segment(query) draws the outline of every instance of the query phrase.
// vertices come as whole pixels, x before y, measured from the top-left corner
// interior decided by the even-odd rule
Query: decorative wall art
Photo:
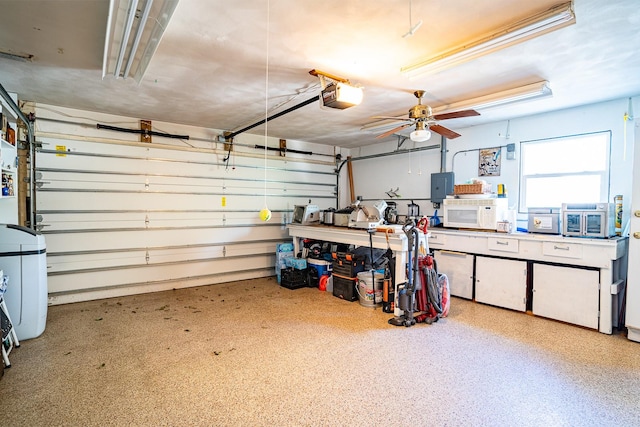
[[[479,152],[478,176],[500,176],[501,158],[501,148],[499,147],[494,148],[480,149]]]

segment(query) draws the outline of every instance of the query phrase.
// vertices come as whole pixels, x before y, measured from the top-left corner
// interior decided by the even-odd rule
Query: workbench
[[[368,230],[320,224],[316,225],[301,225],[292,223],[287,226],[294,243],[294,250],[296,254],[301,252],[301,239],[310,239],[338,243],[350,244],[381,249],[391,249],[395,257],[395,285],[407,282],[406,267],[410,252],[414,248],[409,248],[408,238],[399,225],[393,226],[386,226],[388,231],[379,229],[370,233]],[[428,242],[420,231],[420,243],[427,253],[428,251]],[[398,315],[402,314],[396,306],[394,314]]]

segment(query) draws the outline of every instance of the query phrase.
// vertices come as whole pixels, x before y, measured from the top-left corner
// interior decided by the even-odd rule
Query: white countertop
[[[493,237],[510,239],[533,240],[568,243],[579,243],[584,244],[609,246],[618,244],[621,240],[625,240],[626,237],[617,236],[609,238],[568,237],[554,234],[521,232],[503,233],[493,231],[471,230],[462,230],[449,228],[433,227],[428,230],[431,234],[438,234],[473,237]]]

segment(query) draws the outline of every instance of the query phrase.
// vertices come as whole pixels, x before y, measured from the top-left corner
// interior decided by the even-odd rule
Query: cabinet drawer
[[[488,249],[492,251],[497,251],[518,253],[519,249],[519,242],[517,239],[495,238],[488,238]]]
[[[542,252],[545,255],[556,257],[562,257],[579,259],[583,257],[583,245],[574,243],[552,242],[543,242]]]
[[[440,247],[445,245],[446,243],[446,238],[447,236],[443,234],[434,234],[430,233],[428,237],[428,241],[429,247],[433,246]]]

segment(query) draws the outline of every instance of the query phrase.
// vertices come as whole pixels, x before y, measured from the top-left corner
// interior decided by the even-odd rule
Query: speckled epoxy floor
[[[315,289],[286,290],[270,278],[50,307],[46,331],[41,337],[25,341],[11,355],[12,366],[0,381],[0,418],[2,426],[102,426],[115,425],[291,426],[414,425],[460,426],[628,426],[640,424],[640,346],[619,334],[608,335],[558,322],[453,298],[450,316],[432,325],[420,324],[409,328],[388,326],[389,313],[343,301]]]

